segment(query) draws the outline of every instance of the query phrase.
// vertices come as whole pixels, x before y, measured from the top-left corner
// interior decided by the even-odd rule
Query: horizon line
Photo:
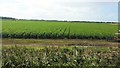
[[[47,21],[61,21],[74,22],[74,21],[77,22],[83,22],[81,21],[86,22],[120,22],[118,21],[101,21],[89,20],[66,20],[54,19],[39,19],[35,18],[37,19],[32,18],[26,19],[28,18],[19,18],[7,16],[0,16],[0,18],[4,17],[8,18],[12,18],[18,20],[35,20],[42,21],[40,20]],[[3,19],[2,18],[2,20],[3,20]]]

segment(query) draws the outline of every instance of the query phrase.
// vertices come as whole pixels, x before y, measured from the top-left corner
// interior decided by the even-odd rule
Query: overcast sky
[[[83,0],[85,1],[81,0],[0,0],[0,16],[15,17],[15,18],[26,19],[37,19],[54,20],[71,20],[78,21],[76,20],[83,21],[118,21],[118,1],[120,0],[103,0],[99,1],[93,0]]]

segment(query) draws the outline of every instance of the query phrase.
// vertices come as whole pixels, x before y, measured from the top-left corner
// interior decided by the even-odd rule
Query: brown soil
[[[55,46],[75,46],[73,45],[82,46],[119,46],[120,44],[120,43],[116,42],[109,41],[103,40],[95,40],[81,39],[83,40],[79,39],[2,39],[2,44],[3,46],[8,45],[18,45],[33,46],[48,46],[46,45]]]

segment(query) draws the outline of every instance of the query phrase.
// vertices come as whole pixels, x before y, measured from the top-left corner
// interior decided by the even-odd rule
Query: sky
[[[12,17],[22,19],[38,19],[42,20],[40,19],[49,20],[60,20],[77,21],[104,21],[117,22],[118,20],[118,1],[120,0],[99,0],[101,1],[93,0],[0,0],[0,16]]]

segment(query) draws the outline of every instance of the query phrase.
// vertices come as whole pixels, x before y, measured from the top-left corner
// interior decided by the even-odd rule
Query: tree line
[[[0,17],[0,19],[5,20],[18,20],[31,21],[41,21],[54,22],[64,22],[77,23],[118,23],[116,22],[102,22],[90,21],[73,21],[61,20],[48,20],[40,19],[42,20],[36,19],[20,19],[9,17]]]

